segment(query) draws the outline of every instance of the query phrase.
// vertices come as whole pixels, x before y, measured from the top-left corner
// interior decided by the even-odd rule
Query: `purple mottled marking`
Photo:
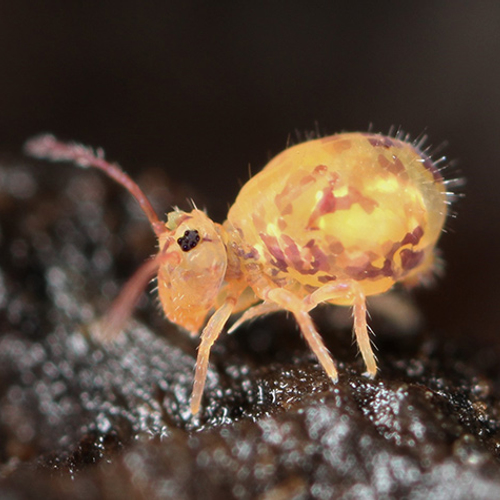
[[[348,275],[357,280],[372,279],[383,277],[394,277],[394,272],[392,266],[395,253],[401,246],[400,241],[392,244],[390,250],[385,255],[384,265],[380,268],[376,267],[370,262],[362,266],[347,266],[346,271]],[[377,258],[377,254],[373,254],[373,259]]]
[[[279,245],[277,238],[273,236],[261,232],[259,235],[269,252],[273,256],[275,260],[271,261],[271,265],[276,267],[282,271],[286,271],[288,266],[286,260],[285,256]]]
[[[328,248],[331,253],[336,256],[340,255],[344,252],[344,248],[343,244],[339,241],[335,241],[335,242],[328,244]]]
[[[316,180],[314,176],[309,174],[310,175],[306,175],[301,178],[299,184],[302,186],[315,182]]]
[[[251,250],[246,253],[243,254],[243,258],[246,260],[259,260],[260,255],[259,254],[258,250],[256,248],[252,247]]]
[[[279,211],[284,215],[292,214],[293,210],[293,206],[292,202],[305,191],[307,190],[310,184],[315,182],[315,177],[306,171],[297,171],[288,178],[282,191],[274,196],[274,202]]]
[[[262,231],[265,229],[264,218],[262,213],[252,213],[252,220],[254,227],[258,230]]]
[[[245,269],[249,272],[253,272],[258,270],[259,269],[259,265],[257,263],[253,262],[246,262],[245,265]]]
[[[284,253],[289,263],[291,263],[294,268],[299,269],[303,268],[303,261],[301,257],[300,251],[294,240],[289,236],[285,234],[280,235],[285,247],[284,249]]]
[[[417,226],[413,231],[406,234],[401,243],[402,246],[409,244],[414,246],[418,244],[424,234],[424,231],[421,226]]]
[[[328,145],[328,147],[333,149],[335,152],[340,153],[349,150],[352,146],[352,141],[340,135],[335,135],[333,136],[328,136],[320,139],[322,144]]]
[[[424,250],[416,251],[416,252],[409,249],[403,249],[400,253],[402,268],[406,271],[413,269],[419,265],[422,261],[424,257]]]
[[[386,258],[384,264],[382,268],[375,267],[370,263],[366,264],[363,266],[347,266],[345,270],[348,275],[352,278],[359,281],[366,279],[372,279],[382,277],[389,277],[393,276],[392,263],[391,259]]]
[[[378,147],[383,147],[387,149],[392,147],[393,148],[403,148],[406,144],[405,142],[389,136],[385,136],[380,134],[376,134],[369,132],[360,132],[359,135],[366,137],[371,146],[375,148]]]
[[[379,147],[390,148],[394,146],[394,142],[391,137],[377,135],[373,135],[369,137],[368,138],[368,142],[374,147]]]
[[[328,171],[328,167],[325,165],[320,164],[315,167],[312,174],[316,174],[315,178],[319,173],[319,175],[323,175],[324,174]]]
[[[237,245],[233,247],[233,250],[237,256],[241,259],[246,260],[258,260],[260,256],[258,250],[254,247],[250,247],[250,249],[249,250],[245,250],[244,246]]]
[[[378,202],[368,197],[362,195],[360,191],[350,185],[348,188],[348,194],[337,198],[333,192],[334,186],[331,185],[324,188],[322,197],[317,203],[309,219],[307,226],[308,229],[317,229],[316,222],[321,216],[329,213],[333,213],[338,210],[348,210],[357,202],[366,213],[371,214],[378,205]]]
[[[284,250],[283,250],[289,264],[300,273],[306,275],[311,275],[315,274],[320,270],[328,270],[329,268],[328,257],[323,253],[319,247],[313,245],[308,247],[308,249],[313,259],[310,261],[303,258],[301,251],[295,242],[290,236],[284,234],[280,236],[284,246]]]
[[[408,177],[403,163],[397,156],[393,155],[393,161],[388,160],[384,155],[380,154],[377,160],[381,167],[391,173],[401,178],[404,174],[406,178]]]
[[[322,215],[329,213],[333,213],[336,209],[338,201],[332,191],[330,187],[326,187],[328,188],[324,188],[322,197],[316,205],[313,215],[311,219],[315,220]],[[308,225],[312,225],[310,222]]]
[[[375,208],[380,204],[375,200],[366,196],[363,196],[361,192],[355,188],[349,186],[349,193],[367,214],[371,214]]]
[[[336,276],[324,275],[318,277],[318,281],[325,284],[335,280],[337,279]]]
[[[314,269],[317,270],[325,271],[329,269],[330,265],[328,261],[328,256],[321,250],[319,246],[314,245],[310,249],[312,255],[314,260],[312,264]]]

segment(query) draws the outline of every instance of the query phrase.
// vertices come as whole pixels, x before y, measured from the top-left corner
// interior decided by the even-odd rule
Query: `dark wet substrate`
[[[339,363],[340,381],[333,387],[303,343],[293,322],[278,314],[245,327],[231,336],[223,336],[213,351],[202,415],[193,420],[188,411],[197,343],[161,318],[154,297],[144,297],[126,331],[117,342],[103,347],[92,338],[93,322],[104,312],[127,277],[154,249],[154,238],[131,199],[102,176],[64,166],[7,161],[0,173],[0,498],[174,498],[296,499],[358,498],[497,498],[500,485],[497,373],[493,370],[495,352],[458,349],[445,339],[452,334],[422,328],[412,336],[384,336],[384,323],[375,324],[381,371],[376,380],[366,380],[348,328],[333,320],[331,310],[320,311],[315,317],[323,337]],[[160,189],[157,194],[158,211],[169,209],[183,194]],[[160,183],[152,172],[144,177],[145,190]]]

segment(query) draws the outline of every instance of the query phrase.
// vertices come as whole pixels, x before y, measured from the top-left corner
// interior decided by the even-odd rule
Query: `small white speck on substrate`
[[[73,353],[79,357],[82,357],[88,353],[89,346],[82,334],[78,333],[74,333],[69,335],[67,339],[67,343],[69,348]]]
[[[97,416],[96,422],[97,424],[97,428],[99,432],[104,434],[108,432],[112,429],[112,425],[108,417],[101,413]]]

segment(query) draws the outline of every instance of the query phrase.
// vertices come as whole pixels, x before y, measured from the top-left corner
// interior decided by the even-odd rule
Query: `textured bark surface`
[[[489,369],[490,358],[446,344],[441,333],[420,327],[412,334],[397,335],[399,329],[373,317],[372,324],[378,335],[380,373],[375,381],[362,377],[363,366],[352,345],[350,326],[334,319],[339,310],[324,309],[314,316],[318,327],[339,365],[340,382],[333,387],[300,338],[294,323],[279,314],[254,323],[229,336],[223,336],[213,350],[203,411],[199,418],[191,418],[188,405],[192,382],[196,342],[162,319],[154,297],[145,295],[126,330],[116,343],[101,347],[93,337],[94,325],[128,276],[154,249],[154,240],[132,199],[100,175],[63,166],[5,161],[0,171],[0,497],[5,498],[233,498],[286,499],[297,498],[495,498],[500,487],[498,373]],[[166,181],[153,171],[140,182],[153,199],[162,198],[162,210],[184,198],[185,192],[154,191]]]

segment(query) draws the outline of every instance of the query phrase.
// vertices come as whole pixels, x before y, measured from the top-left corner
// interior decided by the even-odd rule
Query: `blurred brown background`
[[[460,173],[467,178],[466,198],[457,205],[458,219],[451,222],[441,245],[448,261],[447,275],[434,290],[417,294],[430,324],[450,335],[496,342],[500,315],[500,273],[498,269],[500,210],[500,2],[417,2],[382,4],[371,2],[275,2],[264,5],[251,2],[121,2],[0,2],[0,150],[17,154],[26,138],[41,131],[51,131],[65,138],[105,147],[110,159],[118,160],[132,175],[147,166],[160,165],[177,181],[190,183],[206,198],[211,215],[220,222],[248,174],[248,164],[256,173],[270,156],[284,149],[289,134],[314,128],[317,121],[321,131],[366,130],[371,122],[375,131],[387,132],[391,125],[399,125],[415,136],[425,130],[434,145],[447,141],[446,155],[459,160]]]

